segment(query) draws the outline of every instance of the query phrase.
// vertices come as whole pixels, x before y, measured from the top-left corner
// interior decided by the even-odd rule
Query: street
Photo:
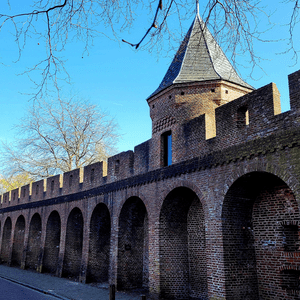
[[[5,279],[1,278],[0,279],[0,288],[1,292],[0,296],[0,300],[53,300],[62,299],[49,295],[45,294],[35,290]]]

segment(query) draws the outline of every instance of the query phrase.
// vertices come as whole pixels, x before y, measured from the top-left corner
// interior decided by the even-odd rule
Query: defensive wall
[[[116,284],[118,290],[143,289],[154,299],[299,299],[300,295],[300,240],[299,236],[300,214],[300,70],[288,76],[291,110],[280,114],[280,96],[275,84],[270,84],[215,108],[213,137],[207,138],[207,126],[212,124],[204,114],[179,122],[170,117],[160,123],[153,123],[153,138],[135,147],[133,151],[123,152],[109,158],[107,163],[101,162],[24,186],[1,196],[0,219],[0,259],[3,264],[45,272],[86,282],[91,282]],[[158,130],[174,132],[173,149],[173,164],[166,166],[160,166],[162,146],[157,146],[155,135]]]

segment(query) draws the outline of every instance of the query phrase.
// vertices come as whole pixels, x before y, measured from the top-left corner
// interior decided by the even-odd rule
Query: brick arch
[[[125,203],[129,198],[135,197],[140,199],[143,203],[146,208],[147,214],[149,218],[151,211],[150,207],[149,209],[149,204],[147,200],[146,201],[147,197],[144,194],[144,193],[139,190],[137,191],[134,189],[128,189],[130,190],[126,190],[126,194],[118,204],[116,214],[119,221],[120,215],[120,214]]]
[[[205,223],[204,209],[200,200],[196,193],[191,189],[182,184],[168,192],[161,207],[159,222],[159,240],[160,262],[160,285],[161,297],[164,299],[186,299],[195,298],[208,299],[206,256]]]
[[[68,217],[66,229],[65,248],[64,256],[62,273],[62,277],[72,278],[79,279],[81,270],[81,264],[83,244],[83,232],[84,220],[82,211],[76,206],[71,210]]]
[[[11,265],[14,266],[21,267],[22,262],[23,258],[24,242],[25,230],[26,222],[25,224],[25,219],[23,215],[19,215],[16,222],[14,230],[13,244],[12,248],[12,252]]]
[[[230,176],[226,179],[223,190],[223,196],[225,196],[232,184],[241,177],[249,173],[256,172],[263,172],[274,175],[281,179],[282,181],[286,183],[293,192],[295,196],[298,203],[300,209],[300,187],[299,183],[292,174],[286,173],[286,169],[282,169],[276,165],[267,164],[258,160],[250,162],[247,160],[242,164],[241,162],[240,168],[236,166]]]
[[[51,210],[47,218],[45,233],[45,240],[43,257],[42,268],[42,272],[53,274],[55,274],[57,269],[59,258],[59,249],[61,237],[61,218],[59,212],[56,210]]]
[[[39,213],[35,213],[32,217],[30,223],[29,228],[28,243],[26,253],[25,268],[34,269],[32,270],[37,270],[39,264],[39,260],[41,255],[40,251],[41,247],[41,241],[42,225],[42,221],[41,217]]]
[[[4,223],[2,235],[1,255],[0,260],[1,258],[1,263],[8,264],[10,263],[10,258],[11,250],[10,245],[11,247],[12,229],[12,221],[10,216],[7,216],[5,221]]]
[[[148,216],[146,207],[143,201],[138,197],[132,196],[128,197],[122,206],[118,221],[119,226],[118,239],[118,257],[117,280],[117,288],[120,290],[126,290],[135,288],[148,290],[149,282],[149,265],[148,260],[149,255],[148,250],[149,246],[148,233]]]
[[[200,201],[202,206],[204,210],[205,218],[206,219],[209,217],[207,208],[207,204],[201,190],[198,185],[192,182],[193,181],[181,180],[179,181],[168,183],[168,189],[162,192],[160,197],[159,200],[160,207],[158,211],[159,213],[160,214],[163,203],[167,196],[175,189],[180,187],[184,187],[189,189],[193,191],[197,196]],[[159,215],[157,218],[159,219]]]
[[[106,204],[102,203],[98,203],[93,210],[90,220],[89,248],[88,257],[87,273],[86,280],[87,283],[94,282],[108,282],[109,271],[110,253],[111,222],[111,218],[109,210]]]
[[[299,266],[300,258],[292,252],[299,252],[299,231],[300,219],[299,206],[292,190],[281,178],[269,172],[256,171],[244,174],[231,184],[225,196],[222,211],[222,225],[226,295],[226,299],[256,299],[260,297],[268,299],[294,299],[292,288],[300,289],[298,285],[291,287],[298,279],[300,274],[299,270],[284,271],[282,267],[292,263]]]

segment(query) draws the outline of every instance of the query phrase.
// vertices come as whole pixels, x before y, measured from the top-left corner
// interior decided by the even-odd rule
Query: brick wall
[[[279,115],[279,94],[275,85],[271,84],[220,106],[214,110],[215,105],[233,91],[227,85],[216,85],[213,93],[211,83],[206,88],[207,98],[219,95],[222,99],[210,98],[212,104],[198,103],[208,113],[199,115],[199,111],[191,109],[196,101],[197,85],[178,86],[160,95],[157,104],[167,109],[151,113],[154,123],[153,138],[138,146],[132,151],[124,152],[110,158],[106,169],[104,163],[98,163],[76,170],[40,181],[3,195],[0,210],[0,258],[3,263],[50,273],[84,282],[115,283],[118,289],[127,290],[138,288],[148,292],[150,298],[181,299],[294,299],[299,296],[299,255],[300,151],[300,129],[298,108]],[[161,133],[171,129],[173,141],[173,163],[169,166],[161,167]],[[216,136],[208,139],[206,129],[210,106],[215,112]],[[299,74],[295,73],[290,79],[290,85],[297,85]],[[184,98],[191,104],[186,106]]]

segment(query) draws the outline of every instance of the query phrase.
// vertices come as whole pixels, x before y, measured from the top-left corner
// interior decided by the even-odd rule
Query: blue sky
[[[79,42],[74,42],[68,45],[63,55],[66,60],[66,67],[72,79],[72,86],[64,85],[63,91],[65,95],[75,95],[88,99],[102,108],[115,118],[119,125],[122,138],[118,145],[119,151],[133,150],[134,146],[139,144],[151,137],[151,122],[146,98],[158,87],[172,59],[175,52],[168,53],[163,51],[160,55],[146,51],[136,51],[126,44],[103,37],[95,38],[94,45],[90,50],[88,55],[82,55],[83,45]],[[25,75],[19,75],[37,59],[44,54],[43,46],[38,44],[38,39],[28,40],[23,54],[20,61],[16,63],[12,62],[17,58],[17,48],[7,30],[0,32],[0,87],[1,122],[0,140],[13,140],[14,133],[12,126],[19,123],[29,103],[28,93],[32,92],[33,85]],[[262,56],[267,59],[261,62],[261,66],[264,72],[258,69],[254,74],[257,80],[249,78],[250,69],[239,68],[240,74],[248,83],[257,88],[272,82],[276,83],[281,94],[282,110],[285,111],[289,109],[289,104],[287,84],[287,75],[300,69],[300,61],[295,66],[291,54],[277,55],[286,49],[286,42],[282,41],[275,43],[263,43],[258,45],[256,49],[258,55]],[[149,24],[148,20],[143,20],[138,21],[129,34],[125,33],[119,37],[136,42]],[[284,23],[290,13],[290,6],[279,1],[278,9],[272,17],[274,21]],[[269,39],[278,39],[286,36],[287,28],[283,26],[276,26],[266,34]],[[193,19],[184,24],[183,32],[187,31]],[[265,4],[274,6],[276,2],[269,0],[265,0]],[[294,35],[299,37],[300,27],[298,23]],[[22,0],[14,0],[15,4],[22,3]],[[300,50],[300,42],[296,40],[298,48]],[[243,57],[239,57],[240,61],[243,62]]]

